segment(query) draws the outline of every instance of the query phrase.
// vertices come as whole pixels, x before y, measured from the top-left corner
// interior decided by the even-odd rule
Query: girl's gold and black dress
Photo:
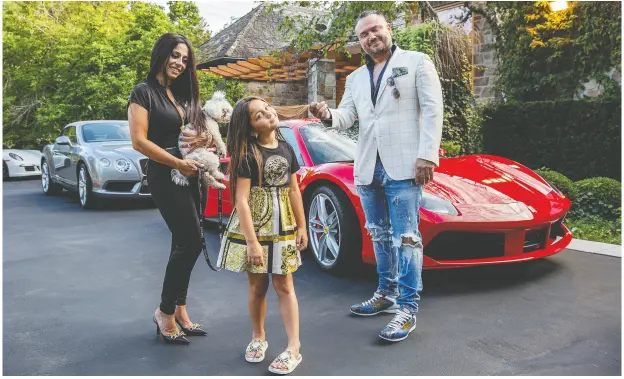
[[[251,179],[251,185],[249,202],[254,228],[258,240],[264,251],[264,266],[255,266],[247,263],[247,247],[245,237],[241,230],[238,216],[236,210],[232,213],[222,240],[217,264],[228,270],[236,272],[267,273],[287,275],[297,270],[301,263],[301,256],[296,247],[296,223],[289,196],[290,176],[300,168],[293,149],[287,142],[278,140],[278,148],[268,148],[260,147],[263,159],[262,180],[262,186],[259,185],[258,168],[256,160],[251,151],[245,158],[239,171],[239,177]]]

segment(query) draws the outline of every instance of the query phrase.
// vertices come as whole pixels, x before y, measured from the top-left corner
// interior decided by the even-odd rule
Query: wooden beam
[[[223,71],[233,74],[234,76],[238,76],[242,74],[244,74],[243,73],[228,67],[223,65],[219,65],[218,68]]]
[[[232,77],[235,76],[230,73],[224,71],[214,67],[212,67],[211,66],[210,71],[225,77]]]
[[[260,59],[256,58],[249,58],[248,61],[249,62],[256,65],[266,68],[267,68],[272,65],[271,64]]]
[[[238,65],[235,63],[228,63],[227,65],[228,67],[240,72],[245,73],[250,73],[251,71],[251,70],[242,66]]]
[[[247,61],[238,61],[237,64],[241,66],[245,67],[253,71],[259,71],[263,69],[261,66],[253,64]]]
[[[343,68],[347,70],[352,70],[352,71],[357,69],[360,67],[356,66],[344,66]]]
[[[345,73],[349,71],[345,69],[344,69],[335,69],[335,72],[338,73]]]
[[[260,56],[259,58],[264,61],[271,63],[273,65],[281,65],[280,61],[279,61],[274,58],[270,56]]]

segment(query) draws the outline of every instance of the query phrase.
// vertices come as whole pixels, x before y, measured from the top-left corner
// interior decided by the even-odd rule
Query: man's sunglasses
[[[395,99],[399,99],[400,97],[400,93],[396,86],[396,84],[393,76],[392,76],[387,79],[388,86],[389,85],[394,88],[392,90],[392,95]]]

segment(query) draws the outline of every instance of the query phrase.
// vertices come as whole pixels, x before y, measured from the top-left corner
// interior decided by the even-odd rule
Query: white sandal
[[[253,339],[249,344],[246,349],[245,358],[247,362],[254,363],[262,362],[265,358],[265,353],[268,347],[268,341],[263,341],[259,339]],[[259,352],[261,353],[260,357],[255,356]],[[249,354],[253,354],[250,358]]]
[[[271,373],[283,375],[289,374],[294,371],[297,366],[302,362],[302,356],[300,353],[298,358],[296,359],[290,351],[286,350],[277,357],[275,359],[269,367],[269,370]],[[286,369],[276,368],[272,366],[277,363],[280,363],[287,367]]]

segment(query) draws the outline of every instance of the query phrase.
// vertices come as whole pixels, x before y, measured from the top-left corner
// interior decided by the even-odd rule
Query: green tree
[[[177,2],[172,5],[169,15],[158,5],[142,2],[3,2],[3,141],[6,146],[24,148],[39,148],[55,139],[62,127],[73,121],[92,119],[127,119],[126,107],[128,95],[133,87],[148,76],[152,45],[161,34],[168,32],[179,32],[187,35],[191,41],[206,38],[205,28],[195,6]],[[205,92],[218,81],[217,77],[200,75],[204,101],[212,94]],[[240,96],[239,85],[232,84],[224,89],[233,91],[232,96]],[[203,33],[195,36],[195,31]]]
[[[210,32],[208,29],[208,25],[204,19],[200,17],[198,8],[194,2],[186,1],[168,1],[169,12],[168,15],[170,20],[180,33],[186,36],[191,42],[195,49],[210,39]]]
[[[483,14],[496,36],[495,48],[497,60],[497,92],[512,100],[525,101],[553,100],[561,98],[571,98],[577,94],[582,85],[592,79],[604,85],[608,95],[619,96],[620,87],[605,74],[614,68],[621,72],[621,2],[610,1],[604,2],[587,1],[575,2],[568,2],[569,8],[553,13],[547,0],[536,2],[487,2],[486,8],[468,7],[473,11]]]

